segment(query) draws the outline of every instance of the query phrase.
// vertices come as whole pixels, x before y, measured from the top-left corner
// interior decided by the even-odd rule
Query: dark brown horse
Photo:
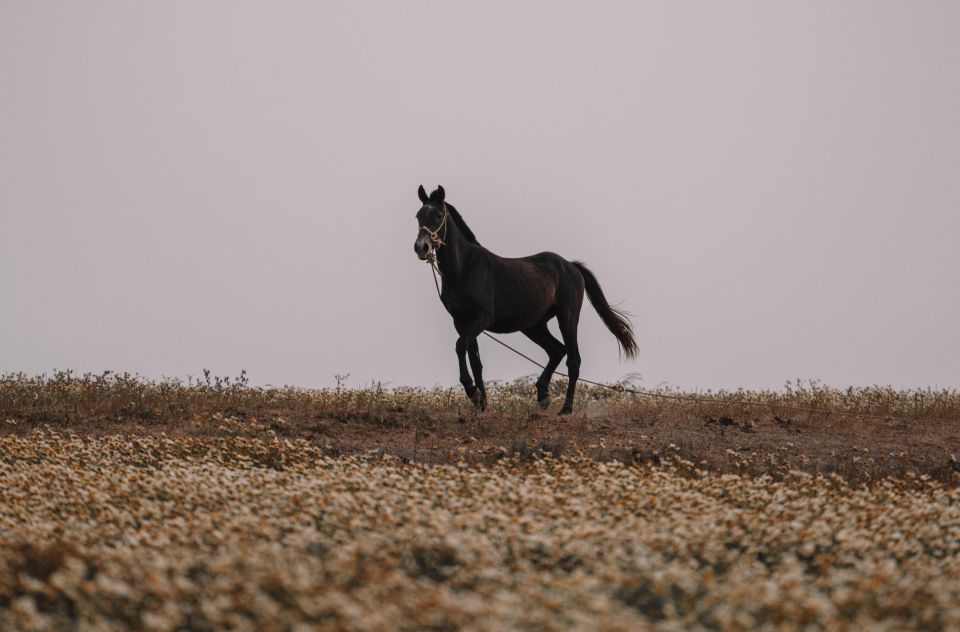
[[[486,407],[486,398],[477,338],[485,330],[500,333],[521,332],[545,350],[550,358],[536,385],[538,403],[545,409],[549,405],[548,385],[555,369],[566,354],[569,380],[565,400],[559,414],[571,413],[581,361],[577,341],[577,328],[585,289],[591,303],[628,358],[635,357],[637,347],[630,323],[625,314],[610,306],[592,272],[581,262],[570,262],[556,254],[547,252],[521,258],[500,257],[481,246],[456,209],[445,201],[445,190],[440,185],[430,196],[421,185],[418,192],[422,207],[418,212],[419,232],[413,248],[421,260],[435,258],[442,278],[441,300],[452,317],[459,336],[456,345],[461,381],[467,395],[480,410]],[[549,332],[547,322],[556,316],[563,343]],[[467,369],[468,355],[473,379]]]

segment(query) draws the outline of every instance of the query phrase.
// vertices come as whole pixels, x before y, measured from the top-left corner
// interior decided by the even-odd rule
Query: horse
[[[435,262],[442,280],[441,302],[453,319],[458,336],[455,347],[459,364],[460,380],[467,396],[479,411],[485,410],[487,401],[477,338],[483,332],[506,333],[521,332],[547,352],[548,361],[536,383],[536,399],[544,411],[550,403],[549,384],[554,372],[565,355],[569,379],[564,402],[558,414],[571,414],[581,362],[577,339],[578,322],[585,290],[591,303],[627,358],[636,357],[637,346],[627,314],[609,305],[594,274],[581,262],[567,260],[551,251],[520,258],[501,257],[481,246],[459,212],[446,201],[444,188],[440,186],[428,196],[422,184],[417,191],[422,206],[416,215],[419,227],[414,249],[419,259]],[[556,317],[563,343],[552,335],[546,323]],[[468,356],[473,378],[466,368]]]

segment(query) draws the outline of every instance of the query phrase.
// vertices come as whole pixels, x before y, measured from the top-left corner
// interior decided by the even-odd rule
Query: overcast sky
[[[442,184],[483,245],[506,257],[551,250],[591,265],[610,300],[632,312],[641,352],[636,362],[619,362],[615,341],[586,303],[580,330],[583,377],[609,381],[637,371],[648,386],[667,383],[686,388],[781,387],[788,378],[819,379],[832,385],[960,386],[960,5],[955,1],[653,2],[10,2],[0,4],[0,372],[113,369],[154,377],[248,372],[254,383],[329,386],[348,372],[352,386],[378,380],[395,385],[456,385],[455,330],[435,294],[428,267],[414,255],[418,185]],[[487,379],[513,379],[536,370],[491,341],[480,338]],[[538,357],[545,354],[518,333],[505,338]]]

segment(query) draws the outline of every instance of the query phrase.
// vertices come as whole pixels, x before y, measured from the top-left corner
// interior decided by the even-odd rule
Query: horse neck
[[[445,244],[436,251],[438,267],[445,281],[454,283],[462,277],[467,254],[470,248],[476,246],[467,241],[462,235],[454,222],[450,221],[448,225],[448,229],[444,239]]]

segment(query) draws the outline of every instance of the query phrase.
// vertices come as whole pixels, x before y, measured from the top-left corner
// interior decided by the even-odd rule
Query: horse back
[[[583,287],[583,278],[570,262],[553,252],[544,252],[521,258],[507,258],[493,255],[490,264],[494,283],[495,303],[493,331],[502,332],[520,331],[548,319],[553,316],[559,303],[577,295],[582,297]]]

